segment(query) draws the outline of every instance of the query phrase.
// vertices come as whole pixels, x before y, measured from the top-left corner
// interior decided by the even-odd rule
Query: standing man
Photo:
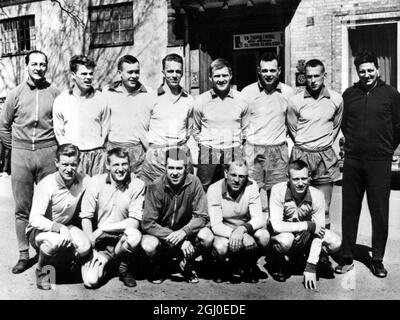
[[[58,171],[47,176],[39,182],[35,190],[33,200],[27,231],[27,235],[32,245],[39,253],[39,258],[36,271],[37,287],[43,290],[51,290],[51,284],[45,280],[47,277],[47,272],[43,272],[42,268],[49,262],[50,258],[60,258],[60,255],[64,256],[68,249],[72,252],[72,256],[81,260],[90,254],[91,248],[89,239],[82,230],[71,224],[77,211],[78,205],[85,190],[89,177],[85,175],[81,175],[77,173],[77,169],[80,158],[80,150],[75,146],[70,144],[60,145],[57,151],[55,163]]]
[[[323,193],[310,185],[310,172],[307,163],[301,160],[295,160],[289,164],[289,183],[283,182],[274,185],[271,192],[270,209],[270,223],[272,230],[271,242],[274,257],[271,259],[272,267],[272,275],[275,280],[282,282],[286,280],[286,274],[284,270],[285,261],[282,257],[286,254],[292,257],[300,255],[307,255],[307,261],[304,272],[304,284],[306,289],[317,290],[316,276],[317,270],[317,265],[321,251],[329,253],[334,253],[339,250],[341,243],[340,237],[330,230],[325,229],[325,202]]]
[[[150,259],[151,265],[151,272],[149,280],[154,283],[159,283],[163,282],[167,273],[165,269],[167,261],[175,257],[179,259],[182,273],[186,281],[190,283],[198,283],[198,277],[193,268],[193,263],[196,257],[212,247],[213,236],[209,228],[203,228],[208,221],[206,196],[197,177],[187,173],[188,158],[186,152],[180,148],[171,148],[166,151],[166,173],[148,186],[142,223],[143,235],[142,247]]]
[[[189,173],[193,171],[190,150],[186,144],[191,134],[191,118],[193,110],[193,98],[179,85],[183,74],[183,61],[182,57],[176,54],[168,54],[162,61],[164,84],[158,88],[157,93],[153,96],[148,114],[149,119],[148,136],[149,146],[143,166],[140,178],[147,184],[151,183],[159,177],[165,174],[165,153],[168,148],[179,146],[185,151],[189,159],[188,166]]]
[[[131,162],[131,171],[140,176],[141,170],[148,144],[147,130],[149,125],[148,121],[149,119],[147,113],[149,109],[150,95],[144,85],[139,81],[140,73],[140,64],[136,57],[129,55],[125,55],[118,60],[118,74],[121,80],[116,82],[106,91],[108,103],[111,111],[110,126],[108,137],[107,149],[118,147],[128,149]]]
[[[280,82],[279,79],[281,68],[277,54],[268,52],[262,55],[257,68],[258,76],[258,82],[251,84],[243,89],[242,93],[244,97],[249,103],[249,123],[246,138],[246,142],[244,150],[245,158],[248,165],[250,178],[257,182],[259,188],[269,192],[274,184],[287,180],[287,170],[289,159],[287,140],[287,135],[286,116],[289,98],[294,96],[294,90],[290,87]]]
[[[288,129],[294,143],[290,161],[301,160],[307,163],[311,174],[311,184],[323,192],[325,200],[325,215],[326,229],[330,228],[329,206],[330,206],[334,181],[340,177],[339,162],[332,146],[339,132],[343,110],[343,100],[341,95],[325,87],[324,82],[326,76],[324,64],[320,60],[312,59],[305,64],[306,82],[306,87],[304,91],[299,93],[289,101],[287,117]]]
[[[343,262],[334,269],[338,273],[345,273],[354,267],[353,261],[354,249],[357,237],[357,233],[362,201],[365,191],[367,196],[372,225],[372,271],[375,276],[382,278],[387,277],[387,271],[382,263],[388,235],[388,226],[389,204],[391,177],[391,162],[393,153],[400,141],[400,93],[380,79],[378,61],[375,53],[365,51],[356,56],[354,63],[360,80],[343,93],[344,105],[344,113],[342,127],[342,131],[345,138],[345,158],[343,170],[342,199],[342,208]]]
[[[248,169],[246,163],[241,160],[234,160],[225,166],[225,178],[218,181],[210,186],[207,193],[209,216],[210,214],[211,227],[215,238],[213,244],[214,254],[216,261],[214,281],[218,283],[223,281],[223,274],[226,268],[226,259],[229,258],[231,276],[233,281],[240,280],[254,283],[258,282],[256,263],[258,259],[262,254],[261,250],[266,248],[269,242],[269,234],[266,228],[266,220],[262,210],[261,202],[257,184],[253,181],[248,179]]]
[[[106,273],[106,267],[112,259],[120,258],[119,273],[120,280],[128,287],[136,287],[136,281],[129,269],[132,255],[143,237],[138,229],[142,218],[145,188],[143,182],[130,172],[130,165],[129,152],[120,148],[115,148],[107,151],[107,162],[106,166],[108,173],[94,176],[89,183],[82,200],[80,216],[83,230],[89,238],[93,248],[93,258],[82,267],[82,276],[84,284],[87,288],[98,288]]]
[[[0,137],[5,146],[12,149],[11,162],[11,168],[12,174],[11,181],[15,205],[16,229],[19,253],[19,259],[17,263],[12,269],[12,273],[21,273],[27,268],[29,257],[29,243],[25,233],[29,218],[32,202],[34,184],[39,182],[44,177],[56,171],[54,162],[57,144],[53,129],[52,107],[54,100],[60,92],[48,82],[45,77],[48,65],[48,60],[45,53],[35,50],[26,55],[25,61],[29,78],[14,89],[8,95],[0,119]]]
[[[95,66],[94,61],[83,55],[74,55],[70,61],[70,66],[71,76],[74,83],[71,89],[63,92],[54,102],[53,112],[54,122],[54,131],[59,144],[71,143],[77,146],[81,151],[81,161],[78,171],[87,174],[91,176],[103,173],[105,169],[106,156],[104,151],[104,147],[109,128],[110,111],[107,105],[107,101],[101,93],[93,88],[92,84]]]
[[[210,80],[212,84],[212,89],[200,95],[196,100],[194,111],[194,124],[193,135],[199,146],[198,168],[197,175],[202,183],[205,192],[210,185],[224,177],[224,169],[223,165],[231,161],[242,157],[242,145],[245,139],[245,132],[247,125],[248,105],[239,92],[231,88],[232,72],[230,65],[226,60],[220,58],[213,61],[210,66]]]

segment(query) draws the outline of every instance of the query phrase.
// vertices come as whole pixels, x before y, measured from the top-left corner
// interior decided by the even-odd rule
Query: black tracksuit
[[[368,204],[371,216],[372,228],[372,257],[376,260],[383,260],[388,233],[388,219],[391,171],[391,162],[393,153],[400,141],[400,95],[397,90],[378,79],[376,86],[368,92],[366,88],[359,82],[345,91],[343,95],[344,103],[343,119],[341,128],[346,140],[344,145],[345,159],[343,170],[342,201],[342,247],[343,257],[350,263],[353,258],[353,252],[357,237],[358,226],[363,196],[366,190]]]

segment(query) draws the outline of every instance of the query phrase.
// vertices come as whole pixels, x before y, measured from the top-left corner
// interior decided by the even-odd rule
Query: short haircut
[[[299,160],[296,160],[289,162],[288,169],[288,174],[290,174],[290,170],[297,170],[295,171],[304,170],[302,169],[307,168],[308,172],[309,170],[310,172],[308,164],[302,160],[298,159]]]
[[[80,151],[78,147],[72,144],[68,143],[67,144],[63,144],[58,147],[56,153],[56,157],[57,161],[59,161],[61,156],[73,157],[74,156],[78,158],[79,161],[80,157]]]
[[[70,71],[72,72],[76,72],[78,69],[78,65],[82,65],[86,67],[87,68],[94,69],[96,66],[95,62],[91,59],[84,55],[74,55],[70,60],[69,64],[70,66]]]
[[[374,52],[366,51],[362,51],[356,55],[356,57],[354,61],[354,64],[356,68],[357,71],[359,67],[359,66],[364,63],[374,63],[375,67],[378,68],[379,68],[378,61],[376,54]]]
[[[113,155],[119,158],[127,158],[127,159],[130,164],[130,158],[128,150],[124,148],[116,147],[107,151],[107,161],[108,165],[110,163],[110,159]]]
[[[210,64],[209,73],[210,77],[212,77],[212,75],[213,71],[222,69],[226,67],[227,68],[228,68],[230,74],[232,74],[232,69],[230,63],[226,60],[222,58],[217,58]]]
[[[230,171],[229,170],[232,165],[235,165],[239,167],[246,167],[247,170],[248,168],[248,166],[246,160],[245,160],[241,158],[233,160],[226,164],[224,164],[224,168],[226,171]]]
[[[188,158],[186,152],[181,148],[177,147],[173,147],[166,150],[165,161],[166,165],[167,163],[168,158],[170,158],[173,160],[179,161],[183,160],[186,167],[188,163]]]
[[[275,52],[265,52],[265,54],[264,52],[260,58],[259,63],[259,65],[261,61],[262,61],[266,62],[276,60],[278,64],[278,66],[280,66],[280,62],[278,56]]]
[[[164,71],[167,60],[168,61],[173,61],[181,64],[183,68],[183,59],[180,55],[173,53],[171,54],[169,54],[162,59],[162,67]]]
[[[310,59],[312,60],[308,60],[305,65],[305,70],[309,67],[314,68],[320,66],[322,67],[322,72],[325,73],[325,67],[322,61],[318,59]]]
[[[135,57],[131,55],[123,55],[118,61],[117,67],[121,72],[123,63],[132,64],[139,63],[138,59]]]
[[[42,54],[45,58],[46,64],[48,64],[48,59],[47,55],[43,52],[39,50],[33,50],[29,52],[25,57],[25,64],[28,65],[30,60],[30,56],[33,54]]]

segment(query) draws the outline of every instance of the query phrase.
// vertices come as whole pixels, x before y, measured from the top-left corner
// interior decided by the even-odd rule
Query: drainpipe
[[[167,11],[168,35],[168,45],[174,45],[176,41],[176,37],[174,27],[176,26],[174,26],[176,18],[175,15],[175,11],[172,7],[172,5],[171,0],[168,0],[167,3]]]
[[[189,21],[188,16],[185,12],[184,17],[184,46],[185,66],[185,87],[186,89],[190,94],[191,90],[191,75],[190,52],[189,31]]]

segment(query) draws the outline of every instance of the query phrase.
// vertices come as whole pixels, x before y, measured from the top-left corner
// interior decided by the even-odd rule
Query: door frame
[[[355,27],[371,25],[392,24],[397,24],[397,90],[400,91],[400,21],[397,17],[397,19],[391,19],[383,21],[370,21],[360,22],[352,20],[349,24],[348,21],[342,21],[342,63],[342,70],[341,74],[342,78],[341,87],[343,93],[349,86],[349,60],[350,56],[349,39],[349,34],[348,30]]]

